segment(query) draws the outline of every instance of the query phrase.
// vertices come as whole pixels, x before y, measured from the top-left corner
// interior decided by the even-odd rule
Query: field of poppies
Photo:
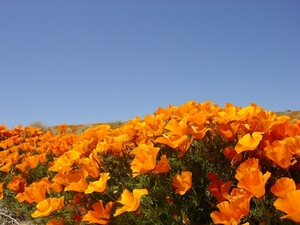
[[[190,101],[182,105],[156,109],[154,113],[143,118],[136,117],[116,127],[104,124],[88,128],[83,132],[77,132],[64,124],[57,127],[57,131],[44,131],[32,126],[9,129],[0,124],[0,218],[8,224],[19,224],[22,220],[31,224],[62,225],[85,224],[120,224],[124,225],[177,224],[256,224],[260,225],[275,224],[296,224],[300,222],[300,120],[285,116],[278,115],[255,104],[243,108],[227,103],[223,109],[210,101],[199,103]]]

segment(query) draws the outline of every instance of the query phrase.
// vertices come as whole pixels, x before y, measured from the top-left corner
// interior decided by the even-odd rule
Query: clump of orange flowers
[[[253,224],[259,221],[263,224],[270,221],[274,224],[284,221],[300,223],[300,204],[294,199],[300,199],[300,121],[291,122],[290,117],[278,116],[272,111],[267,111],[253,103],[243,109],[228,102],[223,109],[210,101],[200,103],[190,101],[180,106],[170,106],[166,108],[160,108],[143,119],[136,117],[113,129],[108,123],[92,127],[80,134],[68,129],[67,124],[62,124],[56,132],[42,132],[39,128],[18,126],[10,130],[3,125],[0,126],[0,200],[15,209],[28,208],[24,213],[39,223],[50,225],[91,223],[99,224]]]

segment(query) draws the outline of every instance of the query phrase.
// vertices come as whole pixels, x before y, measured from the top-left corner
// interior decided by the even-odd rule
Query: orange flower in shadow
[[[115,217],[125,212],[132,212],[137,210],[140,206],[140,199],[142,195],[147,195],[148,193],[147,189],[134,189],[132,194],[131,192],[126,189],[125,189],[120,198],[117,202],[119,202],[124,205],[123,206],[123,207],[117,209],[114,215],[114,217]]]
[[[218,133],[224,138],[228,141],[232,141],[236,136],[237,129],[239,125],[238,123],[236,127],[233,126],[233,130],[230,125],[231,124],[221,124],[217,126],[217,129],[216,127]]]
[[[218,179],[218,175],[214,173],[210,172],[208,173],[207,173],[206,177],[212,182],[219,180]]]
[[[192,186],[192,173],[188,171],[185,171],[180,174],[182,175],[177,174],[173,179],[172,184],[175,188],[176,187],[175,193],[177,194],[178,192],[180,195],[184,195]]]
[[[170,170],[170,166],[167,159],[166,155],[165,154],[161,156],[160,160],[157,164],[154,171],[156,173],[168,173]]]
[[[45,199],[37,204],[36,206],[37,210],[33,213],[30,215],[34,218],[40,217],[44,217],[49,216],[52,212],[63,208],[64,206],[64,196],[60,198],[51,198]]]
[[[230,160],[232,165],[234,165],[238,162],[241,162],[242,160],[242,155],[237,153],[234,148],[226,147],[223,151],[223,153],[226,157],[229,161]]]
[[[86,221],[90,223],[102,224],[104,225],[109,223],[110,221],[110,213],[114,204],[114,202],[108,202],[104,208],[103,203],[103,202],[101,199],[100,201],[92,205],[93,211],[90,210],[82,219],[82,221]]]
[[[13,191],[18,194],[19,193],[24,191],[26,182],[26,179],[21,176],[14,176],[10,181],[7,186],[7,188],[11,190],[12,191]]]
[[[213,197],[214,196],[217,200],[219,202],[221,202],[225,200],[224,195],[228,193],[230,189],[232,181],[227,181],[224,185],[222,180],[216,180],[209,184],[208,187],[207,187]]]
[[[52,220],[48,221],[46,225],[64,225],[64,220],[61,218],[53,218],[55,219],[50,219]]]

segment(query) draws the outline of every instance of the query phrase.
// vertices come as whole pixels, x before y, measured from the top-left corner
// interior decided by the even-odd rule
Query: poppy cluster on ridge
[[[91,128],[80,134],[67,131],[67,124],[60,125],[60,133],[42,132],[39,128],[18,126],[10,130],[0,124],[0,201],[13,197],[17,203],[31,205],[34,209],[30,214],[33,219],[48,218],[46,225],[59,225],[66,224],[65,217],[58,214],[66,211],[72,214],[72,220],[81,223],[107,224],[114,223],[115,218],[131,213],[136,218],[146,215],[155,202],[165,201],[167,206],[181,208],[176,203],[188,194],[195,199],[195,205],[199,204],[200,196],[212,210],[209,214],[211,221],[215,224],[250,224],[248,219],[251,209],[251,201],[256,200],[262,204],[263,213],[268,213],[265,206],[267,197],[273,199],[269,208],[279,212],[280,218],[300,223],[300,201],[294,201],[300,198],[300,120],[292,123],[287,116],[277,117],[274,112],[265,110],[254,103],[247,107],[241,108],[228,103],[222,108],[210,101],[201,103],[190,101],[182,105],[157,109],[152,115],[148,115],[143,119],[136,117],[113,130],[109,125],[101,125]],[[187,155],[196,144],[207,138],[212,143],[218,135],[227,144],[217,151],[228,163],[233,175],[232,180],[223,181],[222,175],[213,170],[207,171],[204,177],[194,176],[193,161],[186,159]],[[104,170],[105,158],[111,156],[121,160],[115,163],[115,171],[130,168],[127,178],[121,176],[117,177],[110,171]],[[194,218],[182,209],[180,213],[169,211],[172,220],[180,217],[181,224],[189,224]],[[163,197],[141,181],[153,180],[153,185],[169,184],[161,187],[171,192],[164,191]],[[207,185],[203,187],[209,193],[206,198],[203,193],[199,193],[199,179],[206,180]],[[121,179],[138,181],[132,187]],[[37,168],[42,168],[43,172],[37,173]]]

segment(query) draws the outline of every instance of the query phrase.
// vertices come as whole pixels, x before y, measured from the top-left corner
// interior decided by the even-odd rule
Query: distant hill
[[[116,121],[114,122],[109,122],[89,124],[83,124],[71,125],[67,125],[69,130],[74,132],[81,133],[90,127],[95,127],[102,124],[107,124],[111,126],[111,128],[115,128],[119,127],[124,123],[127,121],[121,122],[123,121]],[[300,110],[295,111],[287,110],[288,111],[283,111],[275,112],[277,116],[288,116],[290,117],[292,122],[296,122],[296,121],[300,120]],[[50,127],[52,128],[50,129],[58,130],[59,126],[58,124],[57,126]]]

